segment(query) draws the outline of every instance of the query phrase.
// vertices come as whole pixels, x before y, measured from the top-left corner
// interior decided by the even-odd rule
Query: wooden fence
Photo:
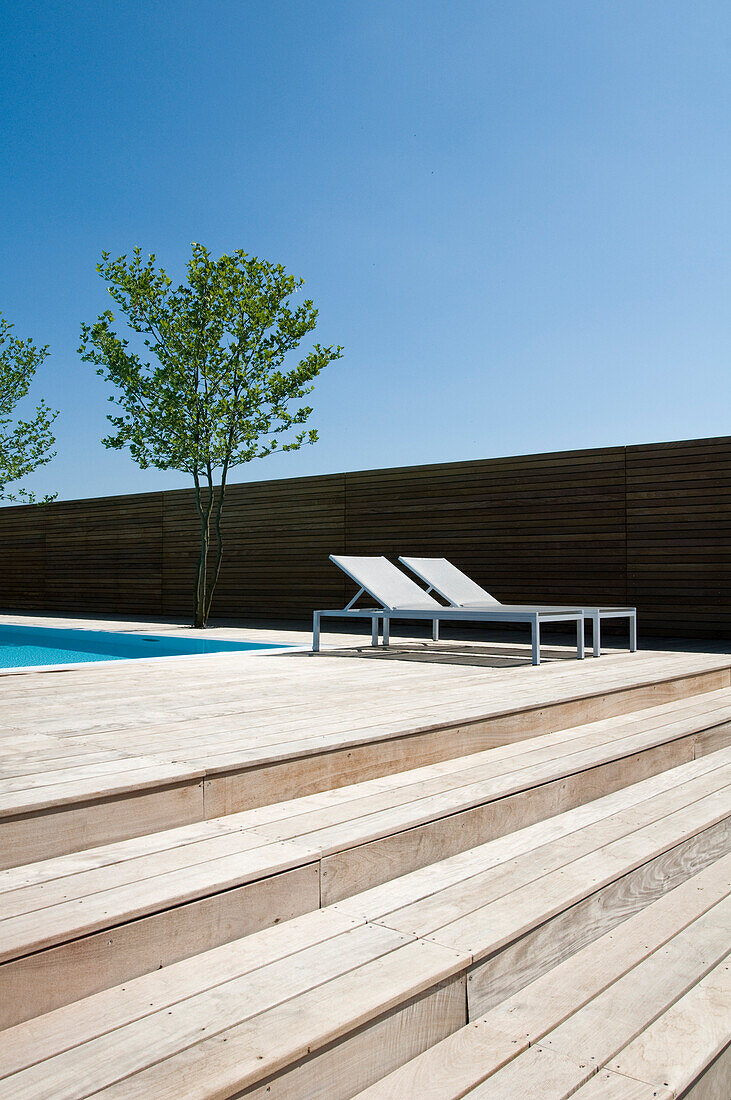
[[[328,553],[447,555],[503,601],[635,605],[643,634],[731,638],[731,437],[680,442],[568,452],[240,484],[230,487],[225,514],[226,555],[214,606],[214,615],[256,618],[301,619],[314,608],[341,606],[353,591],[328,560]],[[138,614],[151,617],[189,614],[197,550],[196,518],[191,490],[185,490],[0,509],[0,603],[7,610]]]

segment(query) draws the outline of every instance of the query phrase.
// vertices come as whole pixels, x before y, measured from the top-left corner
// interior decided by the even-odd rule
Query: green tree
[[[122,412],[108,417],[115,431],[102,442],[111,449],[127,448],[138,466],[180,471],[192,476],[200,537],[194,596],[194,626],[206,626],[223,556],[222,516],[229,473],[235,466],[281,451],[295,450],[318,439],[315,430],[303,428],[313,409],[301,403],[324,366],[341,356],[341,347],[316,345],[298,362],[285,364],[285,359],[315,327],[318,312],[309,299],[292,309],[288,302],[303,283],[281,267],[239,251],[214,259],[202,244],[193,243],[187,283],[176,287],[152,254],[144,261],[140,249],[112,260],[106,251],[97,267],[136,342],[137,351],[114,331],[115,316],[108,310],[91,325],[82,325],[80,355],[117,389],[111,398]],[[215,538],[215,556],[211,546],[211,530]]]
[[[12,334],[13,327],[0,312],[0,500],[19,501],[27,503],[44,503],[54,499],[55,495],[48,495],[38,501],[34,493],[17,486],[9,493],[7,486],[12,485],[52,459],[55,454],[51,449],[56,441],[50,427],[58,414],[41,399],[30,419],[15,419],[15,407],[27,394],[37,369],[49,355],[48,346],[37,347],[31,339],[21,340]]]

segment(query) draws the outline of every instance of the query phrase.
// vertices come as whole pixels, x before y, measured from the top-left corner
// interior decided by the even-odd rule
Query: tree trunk
[[[200,548],[196,576],[194,602],[194,629],[204,629],[207,624],[210,605],[206,598],[206,589],[207,569],[210,540],[210,519],[213,500],[213,488],[209,485],[208,503],[204,509],[201,498],[201,487],[196,477],[195,492],[196,509],[199,517],[200,527]]]
[[[196,575],[194,610],[194,627],[201,629],[206,627],[207,623],[205,583],[206,577],[209,545],[210,537],[207,523],[203,522],[201,526],[200,539],[200,549]]]
[[[223,508],[225,493],[226,483],[222,481],[219,491],[219,495],[215,510],[214,527],[216,538],[216,555],[212,578],[206,595],[205,612],[205,620],[207,623],[217,582],[220,574],[223,552],[223,541],[221,525],[221,516]]]

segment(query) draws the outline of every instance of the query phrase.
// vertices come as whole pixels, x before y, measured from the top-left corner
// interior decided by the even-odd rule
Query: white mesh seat
[[[432,597],[428,595],[408,576],[384,557],[330,555],[330,559],[344,571],[363,591],[367,593],[383,607],[394,610],[411,609],[437,609],[442,606]]]
[[[399,557],[400,561],[432,589],[445,599],[451,605],[457,607],[497,607],[501,606],[498,600],[445,558]]]

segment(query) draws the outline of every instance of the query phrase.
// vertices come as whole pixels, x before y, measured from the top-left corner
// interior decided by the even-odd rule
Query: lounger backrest
[[[394,610],[432,610],[443,606],[428,595],[410,578],[384,557],[330,555],[330,559],[385,609]]]
[[[488,608],[501,606],[499,601],[473,581],[464,573],[445,558],[422,558],[400,557],[400,561],[453,606],[468,608]]]

